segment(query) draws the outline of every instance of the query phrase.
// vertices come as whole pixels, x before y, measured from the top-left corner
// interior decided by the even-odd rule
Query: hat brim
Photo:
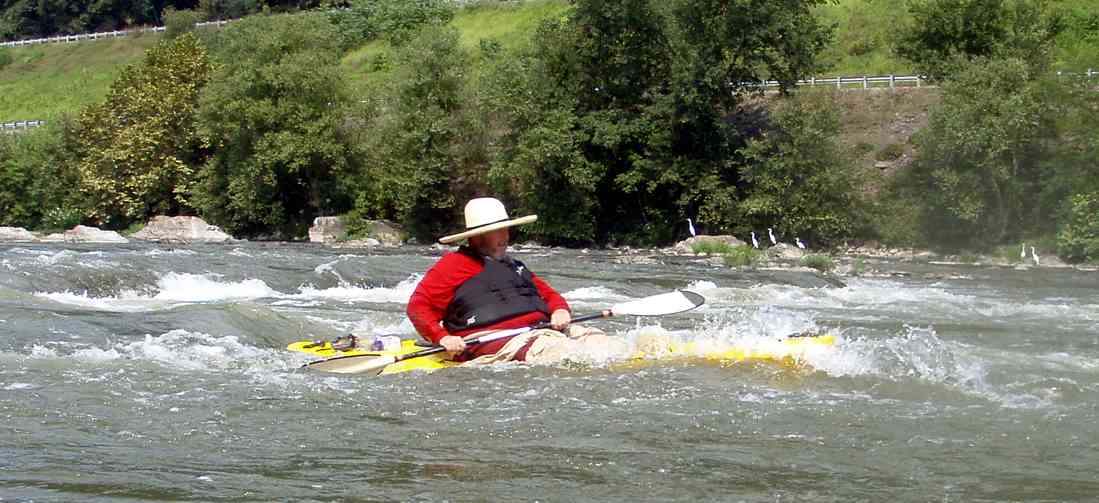
[[[439,239],[438,241],[443,244],[449,244],[474,236],[494,231],[499,229],[535,222],[537,219],[537,215],[529,215],[523,217],[501,221],[468,230],[461,233],[446,236]]]

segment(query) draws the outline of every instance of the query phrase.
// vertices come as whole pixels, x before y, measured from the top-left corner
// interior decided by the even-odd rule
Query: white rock
[[[0,227],[0,242],[33,242],[39,239],[31,232],[19,227]]]
[[[310,242],[319,243],[331,243],[343,240],[347,234],[346,229],[340,217],[336,216],[330,216],[328,217],[316,217],[312,225],[309,230],[309,238]]]
[[[786,243],[779,243],[767,249],[768,257],[774,259],[779,259],[794,260],[799,259],[806,255],[806,251]]]
[[[42,238],[42,242],[90,243],[126,243],[130,242],[115,231],[106,231],[93,227],[78,225],[72,229],[68,230],[63,233],[55,233]]]
[[[216,226],[209,224],[199,217],[189,216],[178,216],[174,217],[162,216],[155,216],[143,228],[130,237],[136,239],[152,241],[185,243],[196,242],[223,242],[233,240],[232,236],[228,235]]]
[[[693,246],[699,243],[722,243],[734,247],[745,245],[744,242],[731,235],[698,235],[679,242],[672,249],[679,253],[694,253]]]

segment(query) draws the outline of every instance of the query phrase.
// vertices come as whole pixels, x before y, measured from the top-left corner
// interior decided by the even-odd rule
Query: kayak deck
[[[709,360],[734,362],[751,361],[771,362],[793,365],[802,360],[809,352],[833,346],[836,338],[828,334],[814,334],[779,339],[757,340],[740,344],[720,344],[715,341],[702,341],[682,342],[669,338],[656,345],[647,345],[644,351],[637,351],[629,360],[654,360],[674,358],[701,358]],[[334,348],[330,341],[298,341],[288,345],[287,349],[325,359],[354,356],[398,356],[426,349],[415,341],[402,339],[399,351],[374,351],[360,347],[341,349]],[[397,362],[386,367],[382,374],[392,374],[418,370],[429,371],[461,365],[446,359],[444,352]]]

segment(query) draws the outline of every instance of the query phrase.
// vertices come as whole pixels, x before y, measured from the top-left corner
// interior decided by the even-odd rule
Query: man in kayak
[[[570,337],[578,338],[603,335],[597,329],[570,326],[571,314],[569,306],[563,297],[522,263],[508,256],[509,227],[536,222],[536,214],[510,219],[502,202],[494,198],[475,198],[465,205],[465,231],[438,239],[440,243],[447,244],[468,240],[457,251],[446,254],[427,272],[413,293],[407,307],[409,319],[422,337],[445,348],[454,361],[526,361],[529,355],[541,353],[548,344],[535,345],[541,339],[556,336],[567,330]],[[502,339],[470,347],[466,345],[464,338],[484,331],[525,327],[548,321],[556,334],[546,330],[536,330],[511,339]]]

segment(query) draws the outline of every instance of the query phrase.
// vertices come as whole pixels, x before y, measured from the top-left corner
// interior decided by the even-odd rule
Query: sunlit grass
[[[125,66],[140,60],[146,49],[156,44],[161,35],[146,34],[141,36],[89,42],[48,44],[11,48],[12,63],[0,70],[0,122],[54,118],[64,112],[74,112],[88,104],[103,99],[113,81]]]

